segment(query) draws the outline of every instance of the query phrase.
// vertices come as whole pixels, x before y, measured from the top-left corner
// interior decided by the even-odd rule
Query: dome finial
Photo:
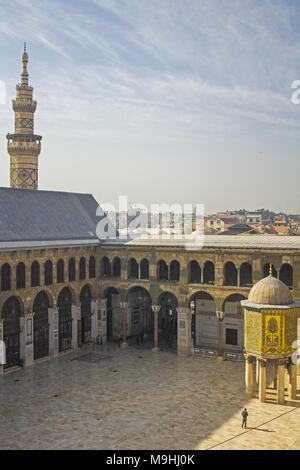
[[[272,265],[270,262],[270,265],[269,274],[271,278],[273,275]]]

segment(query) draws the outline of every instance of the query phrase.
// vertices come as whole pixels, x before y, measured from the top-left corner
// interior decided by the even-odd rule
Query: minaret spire
[[[16,86],[16,98],[12,101],[15,114],[15,134],[7,134],[8,144],[8,152],[10,156],[10,186],[14,188],[31,189],[38,189],[38,159],[41,149],[41,141],[42,137],[34,134],[34,114],[36,110],[37,102],[33,100],[33,88],[29,86],[27,66],[28,62],[28,54],[26,50],[26,43],[24,43],[24,50],[22,56],[22,61],[23,69],[21,75],[21,83]]]
[[[23,70],[21,74],[21,85],[29,86],[28,85],[28,73],[27,69],[28,59],[28,55],[26,51],[26,41],[24,44],[24,51],[22,57]]]

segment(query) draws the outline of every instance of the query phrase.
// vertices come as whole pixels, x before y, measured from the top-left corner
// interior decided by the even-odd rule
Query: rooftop
[[[4,249],[22,246],[29,248],[38,245],[58,244],[65,240],[69,243],[80,242],[99,242],[96,233],[96,226],[97,222],[96,211],[98,204],[92,195],[52,191],[44,191],[4,188],[0,188],[0,249]]]

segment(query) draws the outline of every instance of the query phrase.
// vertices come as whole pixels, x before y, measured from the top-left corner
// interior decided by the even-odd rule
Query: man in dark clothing
[[[246,429],[247,425],[247,421],[248,413],[246,408],[245,408],[242,413],[242,417],[243,419],[242,426],[240,427],[245,427]]]

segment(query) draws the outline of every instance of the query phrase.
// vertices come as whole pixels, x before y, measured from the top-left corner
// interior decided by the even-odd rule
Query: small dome
[[[272,276],[268,276],[255,284],[251,290],[248,297],[248,301],[254,304],[271,305],[288,305],[293,303],[293,297],[287,285],[278,279]]]

